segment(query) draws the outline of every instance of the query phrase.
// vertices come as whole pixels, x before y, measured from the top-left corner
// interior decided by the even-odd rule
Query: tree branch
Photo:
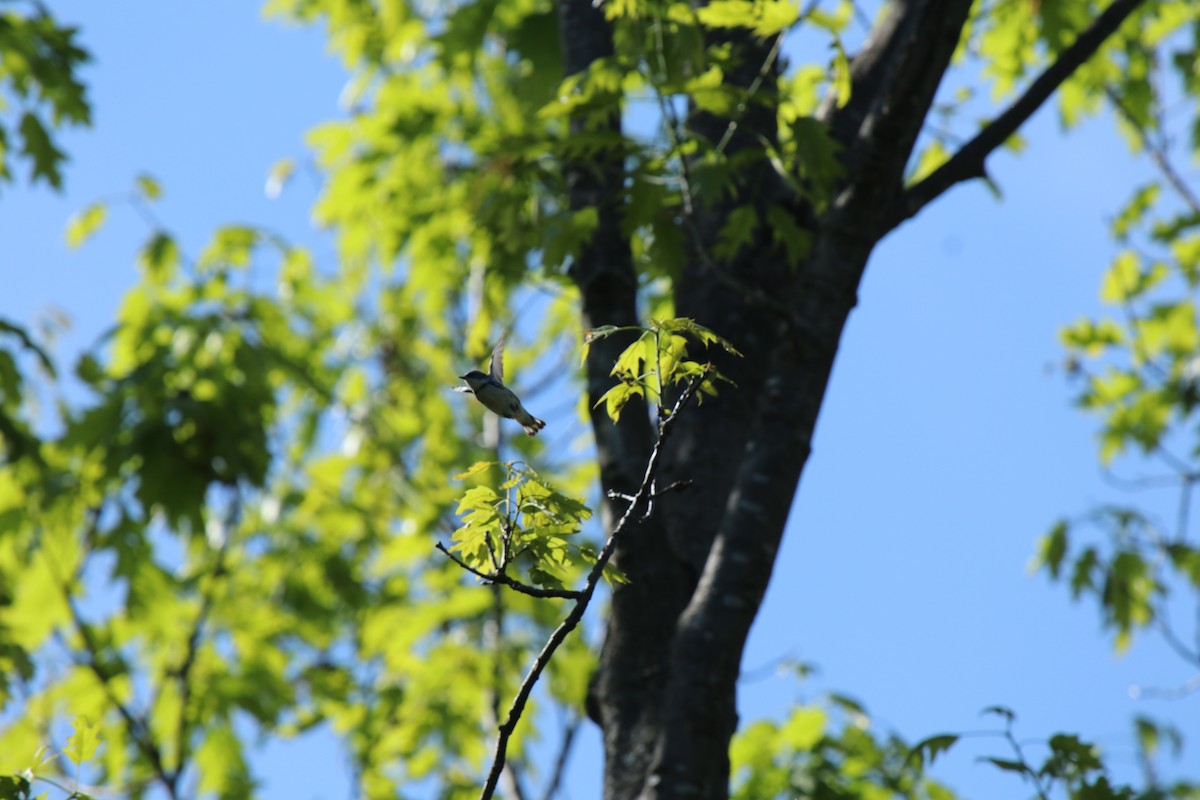
[[[999,116],[986,126],[942,166],[903,193],[896,204],[889,228],[894,227],[914,215],[930,202],[959,182],[984,176],[986,158],[1017,131],[1068,78],[1099,49],[1102,45],[1145,0],[1115,0],[1110,6],[1028,86],[1024,94]]]
[[[442,543],[438,542],[434,547],[463,569],[478,577],[487,583],[507,586],[517,592],[539,598],[579,599],[581,593],[577,591],[548,589],[527,585],[513,578],[502,572],[486,573],[471,566],[447,549]]]
[[[647,462],[644,475],[638,490],[611,532],[592,567],[572,609],[555,630],[538,655],[518,690],[505,720],[500,726],[492,764],[479,800],[488,800],[493,797],[505,765],[508,742],[514,732],[533,689],[554,653],[581,620],[592,598],[606,566],[612,557],[620,537],[631,524],[637,522],[635,512],[650,500],[663,446],[681,411],[694,395],[705,375],[692,378],[672,408],[671,413],[659,422],[657,439]]]

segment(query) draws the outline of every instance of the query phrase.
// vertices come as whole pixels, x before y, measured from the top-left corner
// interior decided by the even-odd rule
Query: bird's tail
[[[529,436],[535,436],[540,430],[546,426],[545,421],[533,416],[522,407],[517,415],[515,415],[516,420],[522,425],[525,433]]]

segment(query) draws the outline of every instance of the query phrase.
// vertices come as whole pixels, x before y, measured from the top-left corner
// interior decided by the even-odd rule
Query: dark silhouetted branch
[[[959,182],[985,176],[985,162],[988,156],[1014,134],[1076,70],[1097,52],[1102,45],[1145,0],[1115,0],[1112,4],[1028,86],[1025,92],[1005,111],[987,125],[944,164],[928,176],[901,194],[889,226],[894,227],[914,215],[930,202]]]

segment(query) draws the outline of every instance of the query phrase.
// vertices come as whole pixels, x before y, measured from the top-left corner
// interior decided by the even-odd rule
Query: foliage
[[[528,573],[526,584],[546,588],[563,589],[566,582],[595,560],[596,552],[591,546],[576,544],[582,523],[592,515],[584,504],[557,491],[533,470],[520,463],[479,462],[455,478],[462,479],[490,472],[497,466],[506,476],[497,489],[483,482],[468,490],[459,501],[457,512],[463,523],[453,534],[454,545],[449,550],[458,554],[471,569],[503,576],[511,565],[524,565]]]
[[[199,259],[186,258],[169,231],[152,231],[140,256],[144,281],[126,295],[114,332],[75,369],[93,396],[78,408],[63,404],[61,433],[39,436],[19,392],[25,384],[11,354],[5,410],[8,469],[0,475],[0,586],[7,587],[0,606],[5,704],[18,703],[22,716],[0,733],[0,773],[20,771],[40,742],[50,742],[63,712],[93,718],[107,745],[95,761],[95,782],[130,792],[153,781],[179,792],[191,773],[203,774],[200,790],[231,798],[253,792],[245,731],[291,736],[325,723],[345,737],[366,794],[387,795],[396,782],[438,775],[448,788],[470,786],[483,753],[489,697],[509,693],[532,647],[553,622],[554,611],[525,597],[494,599],[432,549],[437,529],[451,530],[457,490],[449,477],[481,455],[466,426],[467,405],[452,408],[437,347],[396,348],[420,306],[415,294],[396,289],[366,325],[358,314],[364,284],[321,274],[310,255],[261,230],[238,226],[218,231]],[[558,512],[582,519],[586,511],[540,482],[524,481],[519,489],[534,541],[521,543],[524,557],[567,540]],[[582,639],[565,643],[539,695],[580,706],[590,661]],[[255,290],[247,266],[274,262],[278,284]],[[11,339],[40,358],[50,359],[25,330],[6,323]],[[566,485],[587,486],[587,469],[556,470]],[[46,677],[60,646],[79,658]],[[515,740],[518,764],[534,725]],[[379,360],[367,363],[355,354],[370,343]],[[584,534],[573,534],[570,553],[585,551]],[[420,417],[406,410],[422,395]]]
[[[913,800],[952,800],[956,795],[948,788],[926,775],[926,764],[909,756],[914,751],[895,734],[878,734],[866,709],[852,698],[834,693],[821,703],[793,705],[786,718],[778,722],[765,720],[749,723],[735,738],[731,752],[734,769],[734,788],[731,796],[737,800],[761,800],[802,796],[828,798],[883,797]]]
[[[987,756],[981,759],[1001,771],[1017,775],[1030,786],[1039,800],[1061,795],[1077,800],[1132,800],[1136,798],[1200,798],[1200,785],[1183,780],[1159,786],[1153,777],[1155,761],[1158,755],[1160,737],[1171,739],[1178,745],[1178,732],[1168,727],[1161,727],[1144,718],[1136,718],[1137,741],[1140,759],[1146,771],[1149,785],[1144,789],[1115,781],[1098,745],[1072,734],[1056,733],[1044,742],[1019,741],[1015,733],[1016,714],[1006,707],[992,706],[983,711],[984,715],[1001,718],[1004,722],[1003,730],[982,732],[975,734],[1003,740],[1009,751],[1005,757]],[[945,734],[927,738],[913,746],[908,761],[920,765],[953,748],[962,739],[958,735]],[[1045,750],[1046,755],[1039,764],[1027,754],[1032,744]]]
[[[15,159],[11,151],[31,164],[31,182],[43,181],[58,189],[62,183],[62,168],[66,158],[55,140],[54,129],[67,125],[89,125],[91,120],[91,110],[78,71],[91,57],[77,42],[78,31],[72,27],[60,25],[41,3],[31,2],[32,13],[0,10],[0,183],[14,181],[12,166]]]
[[[1148,152],[1159,173],[1156,179],[1135,188],[1109,225],[1119,248],[1101,282],[1100,299],[1110,311],[1100,316],[1084,318],[1062,329],[1067,371],[1079,383],[1078,405],[1099,419],[1099,457],[1118,487],[1158,489],[1175,494],[1175,510],[1164,518],[1160,504],[1107,503],[1076,519],[1060,519],[1040,542],[1035,564],[1057,580],[1066,580],[1073,597],[1094,598],[1119,651],[1128,647],[1138,630],[1156,629],[1189,664],[1200,666],[1195,636],[1179,631],[1169,611],[1200,591],[1200,548],[1191,534],[1189,511],[1200,449],[1195,433],[1200,393],[1200,373],[1197,369],[1200,337],[1196,313],[1197,291],[1200,286],[1200,199],[1182,178],[1167,126],[1160,65],[1148,65],[1138,102],[1109,90],[1134,148]],[[1174,10],[1164,15],[1152,36],[1165,36],[1171,22],[1195,16]],[[1170,65],[1176,69],[1196,58],[1184,51]],[[1090,542],[1089,528],[1104,533],[1107,544]],[[1147,475],[1129,480],[1120,473],[1143,469]]]
[[[18,322],[0,319],[0,630],[0,796],[28,796],[32,779],[98,784],[123,794],[253,796],[252,742],[326,726],[341,738],[364,797],[392,797],[418,784],[446,798],[474,796],[500,709],[561,619],[553,596],[480,589],[477,579],[562,591],[594,563],[601,542],[588,510],[599,466],[571,449],[589,409],[551,417],[552,439],[477,437],[481,409],[452,398],[453,364],[477,362],[500,327],[515,326],[509,373],[526,385],[579,394],[572,353],[616,334],[631,337],[600,400],[614,425],[636,397],[660,407],[692,383],[711,398],[723,376],[687,348],[732,345],[692,319],[676,317],[674,293],[690,267],[739,297],[746,278],[727,265],[765,252],[793,272],[813,253],[809,220],[776,194],[749,191],[743,176],[762,170],[812,215],[836,206],[847,165],[818,109],[852,103],[855,4],[717,0],[697,9],[683,2],[612,0],[602,7],[613,28],[613,53],[566,77],[551,0],[428,4],[271,0],[271,15],[325,24],[333,47],[352,72],[349,115],[311,130],[308,142],[325,181],[314,217],[338,239],[333,263],[252,224],[225,225],[194,255],[154,218],[111,332],[72,366],[88,395],[75,400],[48,349]],[[1141,188],[1112,223],[1122,249],[1105,279],[1104,297],[1122,313],[1073,325],[1064,334],[1086,409],[1101,415],[1103,461],[1138,451],[1167,461],[1187,495],[1195,481],[1198,329],[1193,294],[1200,277],[1200,207],[1152,218],[1170,178]],[[924,769],[958,740],[950,733],[912,745],[874,733],[861,706],[838,697],[744,726],[732,749],[736,796],[950,797]],[[1114,534],[1111,548],[1072,549],[1078,520],[1057,524],[1041,547],[1040,565],[1098,603],[1119,647],[1164,618],[1171,592],[1200,588],[1200,551],[1138,509],[1107,507],[1086,518]],[[947,164],[986,91],[1006,101],[1095,17],[1095,2],[978,3],[959,46],[957,82],[943,93],[906,176],[914,184]],[[16,117],[0,116],[0,179],[12,181],[9,141],[16,139],[36,181],[62,183],[58,130],[90,121],[76,34],[36,5],[33,15],[0,14],[0,99],[17,101]],[[1198,25],[1193,3],[1150,2],[1063,85],[1058,108],[1068,127],[1111,100],[1133,145],[1154,154],[1165,136],[1157,88],[1165,64],[1190,97],[1197,93],[1196,46],[1180,34]],[[645,325],[598,326],[581,342],[572,270],[602,222],[596,207],[572,208],[565,165],[615,155],[622,165],[619,234],[628,238]],[[1017,755],[991,763],[1030,779],[1042,796],[1055,781],[1072,797],[1140,796],[1112,785],[1089,743],[1059,735],[1040,765]],[[577,727],[595,664],[584,635],[563,638],[533,696],[535,707],[561,706]],[[68,222],[66,241],[77,248],[127,204],[144,211],[163,189],[143,174],[126,200],[91,203]],[[530,713],[509,744],[508,765],[521,777],[536,771],[530,748],[554,716]],[[621,136],[599,123],[633,107],[654,123]],[[792,35],[817,42],[807,63],[785,64],[784,43]],[[745,65],[730,40],[744,33],[765,48],[765,62]],[[744,120],[764,114],[769,132],[732,146]],[[1148,719],[1137,726],[1142,746],[1170,736]],[[723,204],[729,211],[702,230],[695,208]],[[285,159],[272,172],[277,193],[295,166]],[[714,136],[698,132],[705,115],[724,119]],[[71,776],[53,751],[89,769]],[[89,719],[64,743],[63,721]],[[448,560],[434,549],[443,535],[453,542]]]
[[[704,394],[717,395],[716,380],[731,382],[710,364],[703,364],[686,358],[689,335],[705,346],[716,344],[729,353],[741,355],[729,342],[689,318],[680,318],[662,321],[652,320],[646,328],[607,325],[590,330],[584,340],[582,359],[586,361],[590,342],[623,332],[635,332],[639,336],[618,356],[610,374],[619,381],[598,400],[595,405],[604,404],[606,413],[614,423],[618,422],[623,409],[633,396],[643,397],[665,412],[664,395],[667,388],[700,378],[698,398],[702,401]]]

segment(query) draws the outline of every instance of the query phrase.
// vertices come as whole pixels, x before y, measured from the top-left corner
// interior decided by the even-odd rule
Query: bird
[[[481,404],[499,416],[516,420],[521,425],[527,435],[534,436],[546,425],[544,421],[530,414],[523,406],[517,395],[503,384],[503,351],[507,334],[502,334],[493,349],[489,366],[489,374],[474,369],[459,377],[467,383],[467,387],[458,387],[457,391],[473,393]]]

